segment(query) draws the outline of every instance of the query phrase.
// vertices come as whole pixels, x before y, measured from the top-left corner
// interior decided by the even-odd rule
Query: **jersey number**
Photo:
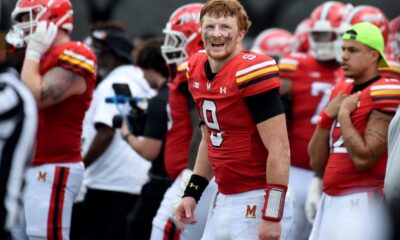
[[[311,124],[316,125],[319,117],[319,115],[323,108],[327,105],[329,101],[330,91],[331,90],[333,86],[331,83],[319,82],[313,82],[311,88],[311,94],[312,96],[316,96],[320,95],[321,92],[323,95],[319,103],[315,112],[310,121],[311,121]]]
[[[333,153],[347,153],[347,150],[344,144],[343,136],[341,134],[334,143],[332,140],[333,140],[333,133],[334,129],[332,129],[330,133],[331,134],[330,138],[331,140],[331,144],[330,142],[331,148]],[[340,128],[340,123],[337,121],[336,120],[335,127],[336,128]]]
[[[218,121],[215,102],[210,100],[204,100],[202,106],[202,110],[203,118],[206,124],[210,130],[210,138],[212,146],[216,147],[220,147],[223,141],[223,137],[222,136],[223,132],[220,129],[220,127]]]

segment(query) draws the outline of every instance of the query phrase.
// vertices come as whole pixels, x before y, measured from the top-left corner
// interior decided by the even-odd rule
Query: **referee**
[[[37,109],[34,98],[31,93],[19,79],[18,71],[23,59],[24,54],[22,49],[15,49],[11,53],[9,48],[7,52],[12,55],[7,56],[7,61],[0,64],[0,239],[11,239],[9,231],[14,227],[18,219],[23,182],[26,167],[32,156],[37,126]]]

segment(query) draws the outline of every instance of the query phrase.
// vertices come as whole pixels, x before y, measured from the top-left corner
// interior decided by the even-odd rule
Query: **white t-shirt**
[[[148,173],[151,163],[143,158],[130,147],[121,137],[119,130],[116,130],[112,141],[109,146],[101,156],[91,165],[85,171],[84,186],[89,188],[139,194],[144,183],[148,181]],[[96,133],[95,123],[101,123],[111,127],[113,118],[119,111],[115,104],[106,103],[106,97],[111,97],[116,95],[112,87],[112,83],[125,83],[129,85],[132,96],[139,97],[150,98],[156,93],[150,87],[144,78],[142,72],[139,68],[132,65],[125,65],[116,68],[99,84],[94,93],[91,105],[85,116],[83,131],[83,143],[82,150],[84,155],[87,151]],[[120,104],[120,110],[126,113],[129,108]]]

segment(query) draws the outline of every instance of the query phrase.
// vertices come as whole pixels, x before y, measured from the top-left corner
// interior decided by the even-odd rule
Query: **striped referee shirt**
[[[37,125],[37,109],[35,101],[32,94],[26,86],[19,80],[17,72],[14,69],[1,66],[0,79],[0,227],[6,230],[10,230],[16,222],[19,214],[20,207],[20,201],[25,171],[27,166],[33,155],[33,149],[36,135]]]

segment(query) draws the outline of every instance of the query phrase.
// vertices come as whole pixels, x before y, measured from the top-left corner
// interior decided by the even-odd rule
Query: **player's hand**
[[[264,220],[262,220],[259,227],[259,240],[280,240],[281,232],[281,224],[280,222],[276,222]]]
[[[306,200],[305,205],[305,213],[308,221],[312,224],[313,224],[318,208],[318,207],[322,192],[322,181],[320,177],[315,176],[312,180],[309,186]]]
[[[178,228],[183,229],[185,223],[186,224],[195,224],[196,222],[195,218],[194,217],[194,211],[197,205],[196,200],[192,197],[184,197],[181,201],[181,202],[178,206],[175,212],[176,219],[178,226]]]
[[[181,203],[183,194],[190,179],[192,174],[192,170],[188,169],[184,169],[178,177],[177,179],[178,183],[179,183],[174,196],[172,200],[171,201],[171,212],[173,217],[172,218],[175,223],[177,223],[175,215],[175,212],[180,203]]]
[[[353,112],[357,107],[358,102],[361,95],[361,91],[359,91],[347,97],[346,97],[342,102],[340,106],[339,113],[339,115],[345,114],[349,114]]]
[[[128,120],[124,119],[123,118],[120,130],[120,133],[123,138],[127,136],[129,133],[130,135],[130,132],[128,126],[127,121]]]
[[[48,23],[44,21],[41,21],[37,24],[35,32],[30,35],[26,51],[26,58],[39,62],[42,55],[49,49],[53,42],[57,34],[58,29],[56,25],[53,23]]]
[[[325,109],[325,113],[331,118],[333,119],[337,118],[338,113],[340,108],[340,106],[342,102],[348,95],[348,94],[339,93],[327,106]]]

